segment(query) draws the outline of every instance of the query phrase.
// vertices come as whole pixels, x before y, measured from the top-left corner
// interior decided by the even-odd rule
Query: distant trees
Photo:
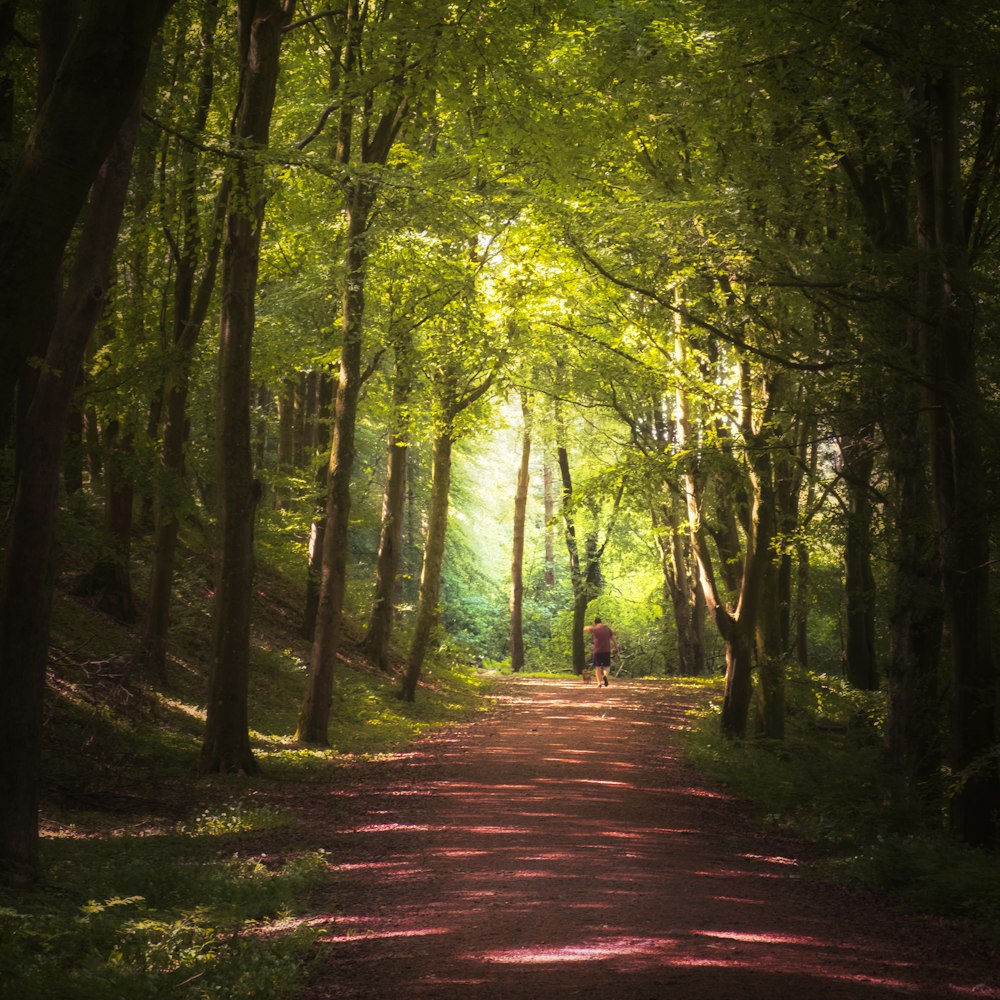
[[[275,523],[303,575],[308,526],[315,518],[308,664],[297,735],[323,745],[345,630],[367,621],[361,649],[382,671],[391,671],[390,638],[409,652],[400,694],[412,701],[445,618],[458,633],[477,614],[492,654],[531,667],[542,633],[557,637],[550,663],[584,665],[582,625],[593,601],[642,609],[658,667],[708,673],[716,644],[727,657],[722,726],[727,736],[782,739],[788,673],[817,664],[888,698],[887,744],[901,816],[934,816],[947,806],[953,831],[975,845],[995,844],[1000,810],[993,579],[995,463],[998,166],[996,19],[991,3],[875,5],[862,16],[826,0],[776,10],[764,3],[569,5],[338,2],[319,11],[273,0],[94,0],[74,24],[18,4],[0,6],[0,50],[40,39],[0,80],[0,313],[4,327],[0,381],[7,518],[0,617],[0,795],[14,806],[0,819],[0,855],[9,867],[35,864],[39,744],[56,526],[61,496],[106,495],[107,542],[93,568],[121,617],[143,616],[142,662],[153,677],[169,681],[171,600],[185,532],[196,527],[219,557],[203,574],[216,614],[203,768],[254,771],[248,707],[256,524]],[[506,480],[475,483],[471,460],[487,430],[517,444],[495,461]],[[470,544],[476,515],[502,498],[513,510],[513,537]],[[476,572],[458,564],[456,540],[466,562],[492,563],[496,591],[473,613]],[[630,564],[646,589],[628,601],[603,570]],[[148,588],[129,579],[130,545],[155,552]],[[833,577],[836,594],[817,610],[817,587]],[[837,622],[820,648],[816,611]],[[59,458],[69,426],[79,449]],[[561,525],[565,557],[551,545]],[[218,339],[201,333],[218,316]]]

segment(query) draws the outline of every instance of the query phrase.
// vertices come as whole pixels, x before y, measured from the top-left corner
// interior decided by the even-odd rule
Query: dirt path
[[[333,794],[326,845],[339,872],[313,983],[305,998],[518,1000],[578,997],[606,1000],[690,1000],[874,998],[903,997],[1000,997],[1000,982],[986,957],[927,922],[902,918],[890,909],[802,878],[797,860],[760,837],[737,804],[693,777],[676,755],[672,730],[683,723],[683,700],[662,685],[628,682],[601,689],[571,681],[518,680],[503,683],[501,709],[493,716],[427,740],[402,759],[365,766],[360,782]]]

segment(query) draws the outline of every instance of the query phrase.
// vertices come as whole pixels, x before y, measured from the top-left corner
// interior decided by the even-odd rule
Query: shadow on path
[[[684,725],[684,698],[661,683],[621,682],[604,690],[570,681],[512,679],[501,682],[501,710],[487,719],[429,738],[400,759],[364,766],[358,786],[331,792],[342,820],[330,827],[327,847],[338,873],[309,998],[462,998],[466,1000],[589,997],[617,1000],[780,998],[1000,997],[997,979],[955,962],[962,957],[930,935],[927,926],[801,878],[796,858],[773,854],[734,801],[695,779],[678,757],[673,731]]]

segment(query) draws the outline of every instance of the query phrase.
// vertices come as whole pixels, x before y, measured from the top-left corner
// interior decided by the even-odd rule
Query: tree
[[[625,488],[624,477],[619,482],[605,526],[603,542],[598,542],[596,516],[601,504],[591,497],[584,503],[591,508],[594,529],[585,537],[582,554],[577,531],[577,512],[579,501],[574,495],[568,448],[564,438],[556,448],[562,486],[561,505],[573,593],[572,638],[572,660],[575,673],[584,674],[587,666],[583,631],[588,603],[599,594],[601,574],[600,569],[601,559],[612,536]]]
[[[194,351],[209,311],[215,285],[230,183],[228,175],[218,190],[208,222],[203,224],[199,209],[196,150],[191,139],[180,143],[177,184],[179,205],[178,233],[169,240],[175,264],[172,331],[161,395],[164,410],[161,446],[161,467],[155,490],[154,558],[151,573],[143,653],[149,672],[162,679],[166,677],[166,653],[179,526],[180,499],[184,492],[186,465],[185,452],[190,430],[188,400]],[[190,136],[196,137],[205,131],[215,85],[215,35],[221,8],[214,0],[203,7],[199,33],[200,53],[196,68],[197,91],[191,112]]]
[[[342,170],[346,235],[341,322],[343,340],[326,492],[319,600],[306,689],[300,712],[297,737],[306,742],[326,744],[333,682],[334,662],[339,641],[346,580],[347,539],[351,502],[351,479],[355,455],[355,428],[361,379],[366,281],[369,252],[368,226],[380,187],[373,168],[384,167],[410,111],[412,82],[406,70],[409,42],[405,35],[381,57],[391,66],[387,87],[380,88],[378,78],[365,76],[369,6],[347,0],[337,73],[340,77],[337,142],[334,160]],[[378,94],[385,90],[382,110],[373,112]]]
[[[448,522],[453,445],[463,432],[462,418],[492,387],[504,356],[502,345],[487,347],[480,338],[484,328],[475,314],[469,315],[471,302],[459,300],[457,307],[444,314],[437,324],[437,336],[432,344],[431,363],[433,368],[432,385],[436,407],[432,451],[431,488],[416,617],[408,652],[406,670],[399,693],[402,700],[414,701],[433,629],[438,619],[441,575]],[[456,325],[446,332],[444,325],[450,322]]]
[[[16,385],[35,346],[35,340],[70,234],[94,181],[132,107],[145,72],[153,39],[174,0],[138,3],[133,0],[98,0],[87,5],[49,94],[37,118],[0,203],[0,313],[4,322],[0,361],[0,414],[9,415]]]
[[[527,399],[522,396],[522,410],[524,421],[520,462],[518,466],[512,534],[510,609],[510,639],[511,667],[514,672],[519,672],[524,666],[523,603],[524,586],[523,571],[525,524],[528,495],[531,446],[531,434],[530,413]]]
[[[393,624],[393,604],[402,553],[402,540],[407,482],[407,468],[411,428],[407,413],[413,391],[412,350],[406,333],[397,339],[387,453],[387,465],[372,605],[363,646],[366,653],[379,669],[389,672],[389,645]]]
[[[234,162],[228,202],[222,277],[222,314],[220,319],[217,466],[221,552],[216,578],[213,643],[206,725],[200,763],[201,770],[255,773],[258,768],[249,743],[248,702],[251,603],[253,578],[253,521],[260,488],[254,479],[251,451],[250,414],[251,390],[250,363],[260,242],[266,199],[264,188],[265,165],[255,154],[267,146],[278,75],[282,32],[294,8],[294,0],[240,0],[238,28],[241,62],[240,95],[233,126],[233,146],[240,154]]]
[[[23,159],[8,186],[0,213],[0,300],[8,307],[0,406],[7,413],[14,387],[38,328],[72,224],[103,158],[67,291],[63,296],[39,375],[21,403],[24,414],[17,439],[18,475],[0,600],[0,679],[7,694],[3,706],[0,791],[8,805],[0,822],[0,865],[16,876],[33,876],[37,867],[39,750],[52,595],[52,552],[60,455],[72,391],[88,340],[99,315],[110,271],[110,260],[123,209],[138,118],[138,93],[153,34],[165,16],[169,4],[149,4],[141,13],[110,3],[89,8],[64,58],[61,71],[38,118]],[[78,79],[81,71],[102,57],[121,70],[111,97],[103,85]],[[112,13],[123,14],[125,30],[111,42],[100,35]],[[88,134],[83,136],[73,113],[86,109],[94,113]],[[122,128],[131,107],[131,128]]]

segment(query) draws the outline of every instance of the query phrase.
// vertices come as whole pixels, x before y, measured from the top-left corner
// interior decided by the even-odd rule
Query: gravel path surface
[[[609,1000],[738,1000],[1000,997],[1000,976],[986,953],[933,922],[903,914],[873,898],[825,885],[804,873],[792,847],[770,841],[752,824],[741,805],[693,775],[677,754],[676,731],[685,724],[686,694],[665,684],[631,681],[600,688],[573,680],[503,679],[497,713],[422,741],[403,757],[352,768],[352,781],[314,802],[314,817],[336,871],[313,981],[303,1000],[434,998],[445,1000],[553,1000],[575,997]]]

